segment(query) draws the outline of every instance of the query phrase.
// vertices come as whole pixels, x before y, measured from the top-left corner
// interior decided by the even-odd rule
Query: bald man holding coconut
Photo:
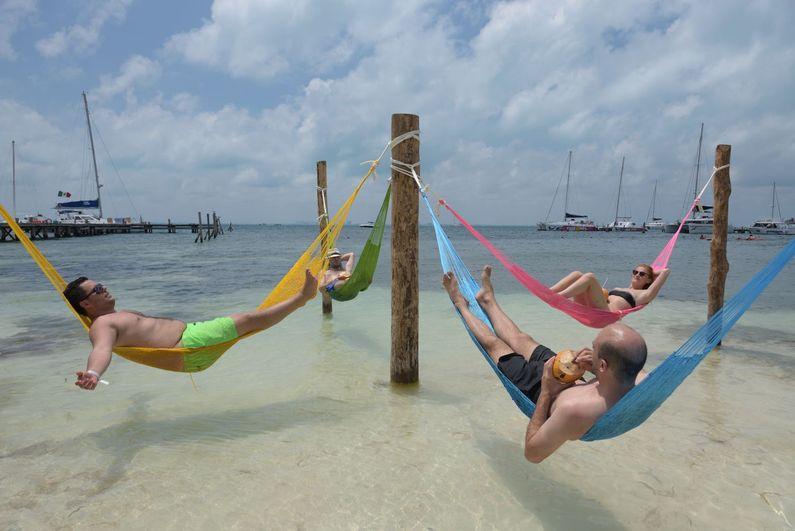
[[[582,348],[575,352],[561,352],[556,363],[556,354],[519,329],[497,303],[490,278],[491,266],[485,266],[481,278],[481,289],[475,297],[494,327],[493,331],[472,313],[466,299],[460,292],[454,275],[448,272],[442,278],[443,285],[473,334],[502,372],[527,396],[535,403],[536,408],[526,430],[524,456],[531,462],[540,463],[567,441],[579,439],[608,410],[646,376],[642,369],[648,356],[645,341],[638,332],[626,325],[618,323],[603,328],[593,341],[592,346]],[[587,382],[578,378],[587,370],[595,376]]]

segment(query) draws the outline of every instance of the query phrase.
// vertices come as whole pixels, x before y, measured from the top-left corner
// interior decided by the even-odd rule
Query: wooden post
[[[202,222],[202,218],[200,210],[198,213],[197,235],[194,242],[203,242]]]
[[[316,191],[317,199],[317,206],[319,227],[320,233],[324,230],[328,223],[328,213],[326,212],[327,204],[327,165],[326,161],[319,161],[316,163],[317,185]],[[330,295],[326,290],[322,290],[322,314],[327,315],[332,315],[332,300]]]
[[[711,264],[707,290],[708,296],[708,317],[712,316],[722,308],[724,300],[725,281],[729,268],[726,249],[727,241],[729,205],[729,198],[731,193],[730,172],[728,167],[717,172],[713,181],[714,208],[713,235],[711,245]],[[731,145],[718,145],[715,154],[715,169],[730,164]]]
[[[419,256],[418,233],[419,200],[417,186],[413,178],[392,170],[392,226],[391,249],[392,256],[391,313],[391,351],[390,378],[392,383],[416,383],[418,379],[419,278],[418,263]],[[392,159],[408,164],[418,163],[420,159],[420,144],[418,139],[412,138],[400,143],[392,148]],[[410,131],[419,130],[419,116],[410,114],[393,114],[391,121],[391,135],[393,139]],[[419,165],[415,169],[419,176]]]

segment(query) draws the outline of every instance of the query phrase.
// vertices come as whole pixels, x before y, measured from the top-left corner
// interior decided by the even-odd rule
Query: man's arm
[[[85,372],[79,371],[76,373],[77,377],[76,385],[87,390],[91,390],[95,389],[100,377],[107,369],[111,361],[112,355],[112,349],[115,344],[118,334],[116,328],[110,323],[103,320],[99,320],[90,327],[89,336],[93,346],[91,353],[89,355]]]
[[[328,285],[330,283],[337,278],[337,274],[333,271],[329,270],[326,270],[323,275],[318,285],[318,290],[324,290]]]
[[[526,459],[534,463],[539,463],[558,449],[561,445],[567,441],[581,436],[587,429],[585,422],[565,405],[560,405],[550,417],[549,413],[551,404],[560,392],[573,384],[562,384],[552,376],[552,366],[554,362],[554,357],[545,363],[541,389],[535,411],[526,431],[524,454]]]
[[[670,273],[670,269],[666,268],[659,271],[656,277],[650,286],[646,290],[642,290],[636,297],[636,304],[643,305],[650,303],[658,294]]]
[[[350,274],[353,269],[355,262],[355,255],[352,251],[342,256],[341,260],[345,262],[345,271]]]

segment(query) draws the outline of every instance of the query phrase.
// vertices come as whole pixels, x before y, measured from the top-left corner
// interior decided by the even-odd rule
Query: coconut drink
[[[557,380],[563,383],[571,383],[577,380],[585,373],[585,369],[581,368],[575,361],[576,355],[574,351],[570,350],[563,350],[557,354],[554,360],[552,369],[553,375]]]

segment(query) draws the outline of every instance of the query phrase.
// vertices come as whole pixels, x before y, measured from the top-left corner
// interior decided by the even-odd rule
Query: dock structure
[[[169,221],[165,223],[142,222],[136,223],[78,224],[54,223],[21,223],[20,227],[26,232],[31,240],[43,240],[106,235],[111,234],[152,233],[159,231],[176,234],[178,230],[189,230],[193,233],[198,233],[200,229],[197,223],[180,224]],[[0,223],[0,243],[7,242],[16,242],[17,238],[8,224]]]

